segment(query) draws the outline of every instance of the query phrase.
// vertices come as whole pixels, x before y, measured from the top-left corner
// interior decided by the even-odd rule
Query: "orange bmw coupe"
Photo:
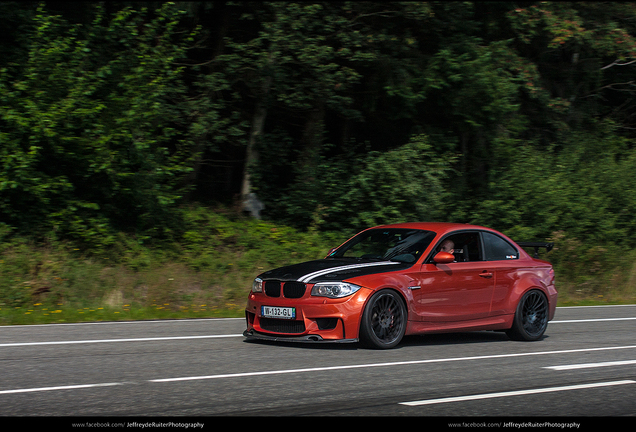
[[[295,342],[360,342],[369,347],[383,349],[392,348],[399,344],[404,335],[483,330],[505,331],[511,339],[532,341],[541,339],[549,322],[554,316],[557,298],[551,263],[537,258],[538,248],[552,249],[552,243],[517,243],[495,230],[480,226],[452,223],[403,223],[375,227],[364,230],[330,252],[326,258],[266,271],[255,278],[246,306],[246,338]],[[534,256],[529,255],[522,247],[534,248]]]

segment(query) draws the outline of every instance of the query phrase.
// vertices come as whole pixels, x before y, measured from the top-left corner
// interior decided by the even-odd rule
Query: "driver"
[[[448,239],[441,244],[438,250],[438,252],[447,252],[453,254],[454,254],[454,243],[452,240]]]

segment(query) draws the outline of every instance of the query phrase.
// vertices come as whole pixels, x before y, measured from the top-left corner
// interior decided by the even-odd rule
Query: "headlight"
[[[311,296],[321,296],[331,298],[342,298],[351,295],[359,290],[361,287],[356,285],[342,282],[337,282],[333,283],[329,282],[323,282],[319,283],[316,283],[312,289]]]
[[[259,278],[255,278],[255,279],[253,282],[252,288],[252,292],[257,293],[258,293],[262,292],[263,288],[263,281]]]

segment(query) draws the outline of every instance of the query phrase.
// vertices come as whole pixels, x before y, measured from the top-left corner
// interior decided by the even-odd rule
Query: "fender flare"
[[[548,302],[550,314],[549,315],[549,321],[553,318],[556,305],[556,291],[552,285],[554,294],[551,293],[550,286],[546,285],[541,279],[531,275],[518,280],[514,285],[507,299],[506,309],[515,312],[518,304],[523,295],[532,290],[539,290],[544,294]]]

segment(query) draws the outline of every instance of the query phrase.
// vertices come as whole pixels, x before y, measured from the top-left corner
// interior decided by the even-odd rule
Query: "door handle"
[[[492,272],[484,271],[483,272],[479,274],[479,276],[485,278],[489,278],[493,277],[493,273]]]

